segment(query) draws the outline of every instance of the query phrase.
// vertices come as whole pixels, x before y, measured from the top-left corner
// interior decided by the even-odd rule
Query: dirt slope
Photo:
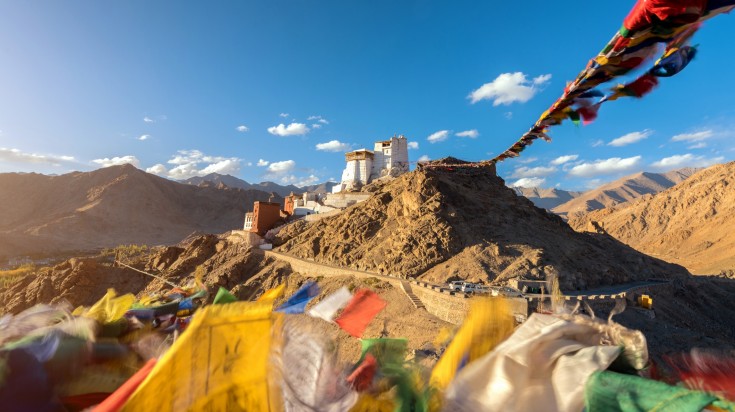
[[[124,243],[169,244],[177,242],[194,231],[217,233],[240,228],[246,211],[251,210],[254,200],[268,200],[270,194],[260,191],[186,185],[148,174],[129,165],[101,169],[91,172],[75,172],[59,176],[9,173],[0,174],[0,242],[0,257],[27,254],[109,247]]]
[[[321,262],[442,282],[458,278],[491,282],[503,282],[513,277],[544,278],[548,275],[558,275],[563,289],[571,290],[652,277],[668,277],[685,275],[683,268],[653,259],[621,244],[610,237],[576,233],[557,216],[535,207],[530,201],[506,187],[502,179],[489,173],[471,175],[433,171],[415,171],[398,178],[377,190],[372,198],[348,209],[339,215],[311,223],[302,222],[288,226],[280,232],[276,243],[281,251]]]
[[[655,194],[667,189],[683,181],[701,169],[695,168],[684,168],[664,173],[641,172],[636,174],[624,177],[620,179],[584,193],[567,202],[554,207],[552,211],[564,217],[568,217],[634,200],[647,194]]]
[[[632,203],[592,212],[570,221],[570,225],[579,230],[588,230],[591,221],[599,222],[609,234],[621,241],[643,252],[686,267],[694,273],[717,273],[723,270],[735,269],[735,241],[733,220],[735,216],[735,162],[713,166],[696,174],[680,184],[654,196],[646,196]]]

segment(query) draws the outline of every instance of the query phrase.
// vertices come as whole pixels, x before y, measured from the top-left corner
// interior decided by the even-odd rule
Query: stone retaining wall
[[[450,323],[458,325],[461,324],[465,317],[469,308],[469,300],[461,296],[452,295],[428,288],[419,286],[412,282],[412,291],[421,301],[424,305],[427,311],[438,318]]]
[[[428,312],[442,320],[455,324],[461,324],[469,308],[469,295],[422,281],[410,280],[412,292],[421,300]],[[345,268],[311,261],[272,251],[262,251],[267,256],[289,263],[294,271],[312,276],[323,276],[327,277],[340,276],[353,276],[359,278],[376,278],[390,283],[395,287],[400,288],[402,279],[398,277],[370,272]],[[551,296],[526,296],[522,298],[509,298],[514,315],[518,318],[528,316],[529,310],[533,311],[542,300],[548,300]],[[625,299],[629,291],[616,294],[600,295],[563,296],[566,302],[573,305],[584,300],[591,303],[613,302],[617,299]],[[644,289],[650,286],[642,286],[635,289]]]
[[[412,292],[420,299],[428,312],[442,320],[455,324],[460,324],[466,315],[468,308],[468,296],[462,293],[457,293],[423,282],[418,282],[411,280]],[[382,275],[375,273],[350,269],[318,263],[271,251],[263,251],[266,256],[289,263],[294,271],[312,276],[354,276],[360,278],[369,278],[373,277],[390,283],[394,286],[400,288],[401,278]]]

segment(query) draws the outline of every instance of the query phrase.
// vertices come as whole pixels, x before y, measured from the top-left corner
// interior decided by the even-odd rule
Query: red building
[[[290,195],[285,197],[284,202],[284,212],[290,216],[292,216],[294,213],[296,194],[295,196],[293,192],[292,191]]]
[[[281,203],[265,202],[256,201],[254,204],[251,232],[257,233],[262,236],[263,235],[281,221]]]

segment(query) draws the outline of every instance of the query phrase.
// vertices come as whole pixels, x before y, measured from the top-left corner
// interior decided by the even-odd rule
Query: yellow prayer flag
[[[503,298],[481,298],[473,301],[467,317],[455,337],[433,369],[430,382],[432,387],[443,391],[455,376],[461,363],[469,363],[486,354],[501,342],[511,335],[514,329],[514,320],[508,304]]]
[[[100,323],[111,323],[122,318],[131,307],[135,301],[135,296],[132,294],[127,294],[116,298],[116,293],[114,289],[108,289],[107,293],[98,301],[88,309],[81,307],[76,308],[72,314],[76,316],[81,316],[96,320]]]
[[[283,295],[285,288],[285,283],[283,283],[278,286],[265,292],[261,297],[257,299],[257,302],[271,302],[277,299]]]
[[[159,361],[149,375],[124,406],[123,411],[271,411],[280,410],[279,398],[270,398],[273,392],[269,391],[268,368],[272,337],[271,333],[274,320],[281,315],[272,312],[272,302],[234,302],[227,305],[210,305],[196,312],[189,327]]]
[[[393,412],[396,408],[395,402],[389,398],[377,398],[365,393],[360,396],[357,402],[350,410],[350,412]]]

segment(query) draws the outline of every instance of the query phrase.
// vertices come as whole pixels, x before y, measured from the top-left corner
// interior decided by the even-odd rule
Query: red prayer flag
[[[377,370],[377,359],[368,353],[362,363],[346,378],[347,382],[351,384],[354,390],[361,392],[367,390],[370,386]]]
[[[121,386],[101,403],[94,408],[92,412],[115,412],[121,409],[133,393],[148,375],[156,364],[156,359],[151,359],[137,372],[132,376]]]
[[[352,299],[347,305],[339,317],[335,321],[341,328],[354,337],[361,337],[366,327],[381,310],[386,306],[386,302],[373,292],[367,289],[362,289],[357,291]]]

